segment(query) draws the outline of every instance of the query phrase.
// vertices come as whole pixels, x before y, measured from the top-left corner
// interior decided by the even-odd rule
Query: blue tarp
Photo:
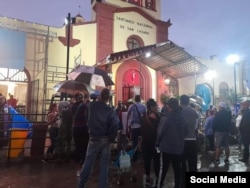
[[[1,59],[0,63],[0,67],[3,68],[19,69],[23,70],[24,68],[25,62],[26,56],[25,58],[26,42],[26,34],[25,32],[21,32],[8,29],[4,29],[0,28],[0,42],[1,40],[0,47],[0,59]]]
[[[204,101],[205,103],[206,104],[201,106],[203,112],[204,112],[208,109],[211,102],[211,95],[210,90],[208,86],[204,84],[199,84],[196,86],[195,95],[196,95],[200,96]]]
[[[12,116],[12,119],[11,128],[15,129],[14,128],[26,129],[30,131],[32,131],[31,130],[32,128],[32,123],[21,114],[18,113],[13,107],[9,107],[9,111]],[[32,133],[33,132],[30,132],[28,135],[28,137],[30,137]]]

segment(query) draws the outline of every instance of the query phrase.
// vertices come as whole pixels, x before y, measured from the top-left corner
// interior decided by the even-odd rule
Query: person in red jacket
[[[15,99],[13,95],[10,95],[10,99],[7,100],[7,103],[8,105],[14,107],[12,108],[16,108],[17,104],[17,99]]]

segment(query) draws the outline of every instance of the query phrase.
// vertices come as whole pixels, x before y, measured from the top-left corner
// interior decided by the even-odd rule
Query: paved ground
[[[39,158],[24,158],[12,160],[9,164],[5,163],[0,163],[0,188],[75,188],[78,180],[76,176],[76,171],[78,170],[79,166],[73,162],[65,163],[56,163],[46,164],[42,163]],[[221,158],[221,162],[219,165],[215,165],[212,161],[214,154],[212,153],[200,154],[199,157],[198,167],[201,172],[211,171],[234,172],[250,171],[250,167],[244,163],[238,161],[239,156],[239,152],[235,148],[237,147],[232,145],[231,149],[230,164],[225,166],[223,156],[222,154]],[[143,180],[143,164],[141,159],[132,165],[134,174],[137,180],[136,182],[130,182],[129,173],[124,173],[124,186],[117,185],[117,179],[115,173],[110,179],[110,188],[126,187],[135,188],[141,188]],[[88,188],[97,188],[98,183],[98,179],[99,167],[97,162],[96,164],[88,184]],[[166,187],[173,187],[173,178],[172,169],[170,169],[166,179]]]

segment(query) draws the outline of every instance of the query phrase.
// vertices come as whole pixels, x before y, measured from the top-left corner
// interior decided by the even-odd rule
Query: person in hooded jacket
[[[159,126],[157,133],[157,145],[162,153],[162,172],[160,175],[160,188],[164,187],[164,182],[170,163],[171,163],[173,168],[174,174],[175,184],[174,188],[178,188],[181,186],[182,178],[182,172],[181,168],[183,151],[184,151],[184,142],[185,137],[188,133],[188,123],[182,114],[182,110],[177,99],[171,98],[168,102],[169,111],[167,115],[162,117]]]

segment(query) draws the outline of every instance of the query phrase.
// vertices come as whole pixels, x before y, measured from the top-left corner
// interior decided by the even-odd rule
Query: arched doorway
[[[147,67],[143,64],[136,60],[129,60],[124,62],[119,66],[119,67],[117,71],[116,82],[116,89],[115,87],[116,93],[115,103],[116,105],[118,101],[122,101],[127,104],[127,100],[134,97],[136,94],[140,94],[142,99],[145,100],[151,97],[152,87],[152,81],[150,73]]]
[[[8,99],[12,94],[18,101],[17,102],[17,110],[23,113],[25,113],[30,105],[29,106],[30,100],[29,102],[30,96],[30,83],[29,85],[30,79],[30,75],[28,71],[26,69],[22,70],[18,69],[6,68],[1,67],[0,70],[0,93]]]

